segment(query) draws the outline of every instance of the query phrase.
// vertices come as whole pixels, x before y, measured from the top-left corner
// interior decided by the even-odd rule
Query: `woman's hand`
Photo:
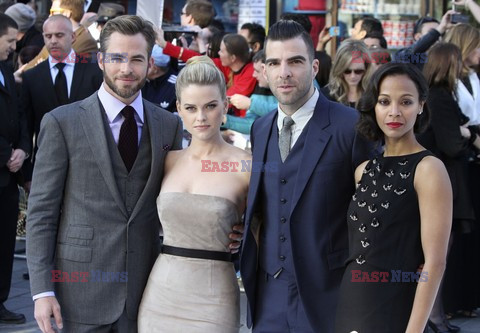
[[[229,98],[229,102],[233,105],[238,109],[243,110],[247,110],[249,109],[251,104],[251,100],[249,97],[241,95],[242,94],[235,94]]]

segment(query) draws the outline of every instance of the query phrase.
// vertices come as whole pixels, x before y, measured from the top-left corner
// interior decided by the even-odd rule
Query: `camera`
[[[452,14],[451,17],[451,23],[455,24],[458,23],[468,23],[469,21],[469,17],[465,15],[459,14]]]
[[[333,37],[336,36],[340,36],[340,27],[338,26],[333,26],[329,28],[329,35]]]
[[[451,16],[451,20],[450,20],[452,24],[461,23],[468,23],[469,21],[469,17],[465,15],[459,14],[452,14]],[[456,7],[454,3],[452,6],[452,10],[456,11]]]
[[[187,27],[182,26],[178,25],[163,25],[162,28],[163,31],[166,32],[179,33],[184,34],[188,34],[197,35],[197,31],[194,31]]]

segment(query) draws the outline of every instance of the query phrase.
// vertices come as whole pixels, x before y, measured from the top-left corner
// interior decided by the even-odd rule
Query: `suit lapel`
[[[168,135],[171,132],[166,128],[165,121],[161,121],[163,116],[160,112],[155,112],[152,105],[143,100],[144,106],[144,110],[150,135],[151,153],[152,159],[151,161],[150,174],[144,189],[138,200],[130,217],[129,221],[132,221],[140,211],[148,196],[152,194],[154,183],[154,179],[159,179],[154,177],[154,173],[161,169],[159,163],[161,162],[160,157],[160,147],[162,147],[162,142],[169,142]],[[162,133],[160,136],[158,132]]]
[[[256,128],[255,133],[252,161],[255,165],[260,164],[264,165],[269,136],[273,126],[275,126],[277,117],[277,112],[271,112],[264,116],[265,120],[261,122],[258,128]],[[262,174],[262,171],[257,171],[261,168],[252,166],[252,170],[249,188],[249,194],[247,200],[247,207],[254,207],[254,203],[256,203]],[[247,224],[252,218],[254,209],[250,209],[248,215],[246,218]]]
[[[332,135],[323,129],[330,125],[330,121],[329,116],[330,108],[328,100],[321,93],[315,107],[314,113],[308,125],[308,130],[303,150],[301,159],[297,173],[297,178],[292,199],[291,213],[293,212],[307,184],[325,149]]]
[[[83,80],[85,66],[82,66],[79,61],[78,63],[75,63],[70,92],[69,102],[76,101],[77,99],[77,95],[79,91],[81,88],[81,83]],[[77,55],[77,59],[79,58]]]
[[[95,94],[87,98],[80,104],[81,112],[80,117],[87,141],[91,147],[100,171],[115,201],[124,215],[128,218],[128,215],[123,201],[118,190],[116,183],[107,142],[105,130],[98,98],[96,92]]]
[[[52,110],[60,105],[57,98],[54,86],[54,82],[51,75],[48,59],[37,65],[39,69],[37,75],[38,80],[45,80],[44,88],[44,92],[46,96],[52,96],[52,102],[49,103],[54,107],[50,109]]]

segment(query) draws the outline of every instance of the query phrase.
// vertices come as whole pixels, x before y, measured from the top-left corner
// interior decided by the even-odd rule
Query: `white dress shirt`
[[[292,130],[291,143],[290,148],[292,149],[308,122],[312,118],[313,114],[319,95],[318,89],[315,89],[313,94],[304,105],[299,108],[291,117],[293,119],[294,123],[291,128]],[[278,111],[277,124],[279,135],[283,125],[283,119],[288,116],[281,109],[280,103],[278,106]]]
[[[98,96],[106,112],[111,130],[115,141],[118,145],[118,141],[121,127],[124,121],[124,117],[120,114],[122,110],[126,105],[115,97],[105,90],[105,81],[98,91]],[[134,114],[137,125],[138,131],[138,142],[140,142],[141,135],[144,122],[144,113],[142,95],[140,89],[139,94],[135,100],[130,104],[135,110],[135,114]]]
[[[470,93],[461,80],[458,80],[457,84],[456,95],[456,99],[459,106],[463,114],[470,118],[468,125],[480,125],[480,82],[478,77],[476,73],[472,71],[469,75],[469,79],[473,90],[473,95]]]
[[[1,70],[0,71],[0,82],[5,88],[5,83],[4,76]]]

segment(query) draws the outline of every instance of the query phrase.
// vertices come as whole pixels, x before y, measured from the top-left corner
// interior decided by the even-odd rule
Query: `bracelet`
[[[180,52],[178,58],[180,59],[182,57],[184,50],[183,46],[182,48],[181,46]]]

